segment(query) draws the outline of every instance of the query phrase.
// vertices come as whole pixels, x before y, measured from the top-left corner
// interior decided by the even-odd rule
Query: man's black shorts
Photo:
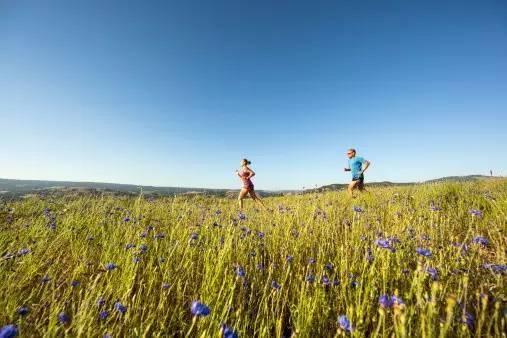
[[[354,177],[353,176],[352,181],[359,181],[360,184],[364,184],[364,176],[362,175],[358,177]]]

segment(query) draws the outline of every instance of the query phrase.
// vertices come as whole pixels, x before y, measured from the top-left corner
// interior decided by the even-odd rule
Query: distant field
[[[21,337],[55,336],[86,337],[147,337],[158,336],[219,337],[221,333],[228,337],[282,337],[335,337],[347,335],[357,337],[458,337],[487,336],[504,337],[507,330],[507,179],[491,179],[469,182],[393,187],[371,187],[369,192],[352,201],[342,192],[326,192],[264,199],[273,212],[258,211],[249,199],[244,214],[239,214],[234,200],[213,196],[137,197],[103,195],[45,195],[4,203],[0,207],[0,327],[15,323]],[[200,301],[210,309],[209,315],[203,306],[191,306],[193,301]]]

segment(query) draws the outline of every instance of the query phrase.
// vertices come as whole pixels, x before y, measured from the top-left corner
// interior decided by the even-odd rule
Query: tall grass
[[[507,180],[489,180],[474,183],[442,184],[393,188],[375,188],[355,199],[349,199],[343,191],[265,199],[273,212],[258,211],[250,200],[246,202],[245,219],[240,219],[235,200],[210,197],[130,198],[107,196],[43,196],[5,203],[0,210],[0,324],[17,324],[21,336],[65,336],[96,337],[108,334],[114,337],[133,336],[145,337],[170,336],[215,337],[220,335],[220,324],[225,323],[242,337],[333,337],[342,335],[381,337],[506,336],[506,274],[498,267],[484,264],[506,264],[507,230]],[[193,300],[199,300],[211,309],[210,316],[193,318],[189,308]],[[403,301],[381,306],[378,298],[384,294],[398,297]],[[338,324],[339,315],[346,315],[353,329],[349,332]],[[393,249],[381,248],[374,242],[384,238]],[[430,249],[431,257],[419,256],[415,248]],[[117,301],[128,308],[123,315],[114,308]],[[68,323],[60,323],[57,316],[63,312],[69,317]],[[476,235],[484,237],[490,243],[474,243]],[[22,306],[29,308],[27,315],[16,314]],[[107,319],[98,318],[101,311],[109,311]],[[434,268],[438,274],[433,279],[427,268]],[[105,268],[109,262],[118,266],[111,271]],[[472,208],[482,214],[471,215]],[[127,250],[128,243],[136,245]],[[100,298],[106,303],[97,305]]]

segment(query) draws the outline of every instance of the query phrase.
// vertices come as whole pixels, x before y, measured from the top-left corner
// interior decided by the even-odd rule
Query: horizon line
[[[0,180],[23,181],[32,181],[64,183],[96,184],[127,185],[141,187],[166,188],[206,190],[240,190],[240,188],[212,188],[198,187],[178,186],[139,184],[129,183],[107,182],[81,180],[35,179],[9,178],[0,177]],[[412,184],[428,182],[429,181],[452,177],[465,177],[476,176],[488,178],[503,178],[503,176],[491,176],[479,174],[466,174],[468,175],[446,176],[438,177],[420,181],[407,181],[401,182],[385,180],[383,181],[372,181],[365,184],[389,183],[398,184]],[[257,191],[302,191],[316,189],[315,187],[305,187],[297,189],[260,189]],[[331,183],[320,186],[319,188],[326,186],[338,184],[346,185],[350,182],[346,181],[345,183]]]

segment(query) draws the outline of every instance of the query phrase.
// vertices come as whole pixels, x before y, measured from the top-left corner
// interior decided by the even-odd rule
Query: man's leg
[[[348,192],[350,197],[353,197],[353,191],[356,187],[358,183],[358,181],[351,181],[349,184],[348,188]]]
[[[360,192],[362,192],[366,191],[364,183],[364,179],[361,179],[357,181],[358,183],[357,182],[357,187]]]

